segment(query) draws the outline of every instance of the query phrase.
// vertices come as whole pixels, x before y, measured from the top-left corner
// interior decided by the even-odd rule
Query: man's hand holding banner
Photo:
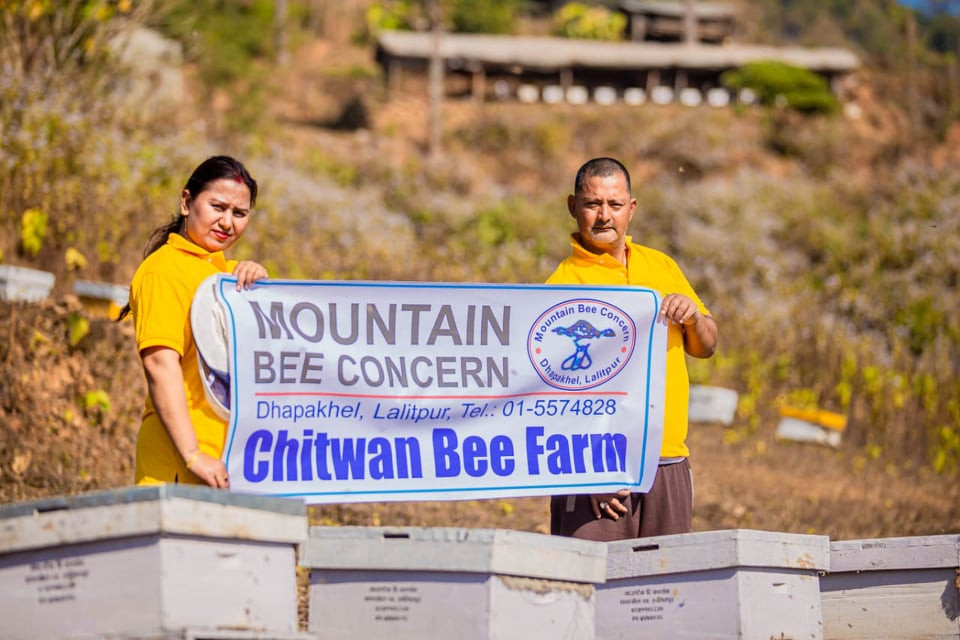
[[[211,403],[230,418],[224,455],[233,491],[299,497],[313,503],[463,499],[608,492],[627,487],[640,492],[649,490],[658,464],[663,413],[666,328],[656,322],[661,297],[651,289],[577,286],[300,281],[264,280],[248,291],[237,292],[234,277],[219,274],[203,284],[194,303],[193,323]],[[226,364],[216,338],[225,338]]]

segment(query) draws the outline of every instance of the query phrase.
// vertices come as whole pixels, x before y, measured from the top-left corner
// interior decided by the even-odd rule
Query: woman
[[[206,402],[189,317],[190,306],[199,284],[209,276],[221,272],[236,275],[238,290],[250,287],[256,280],[268,277],[266,269],[255,261],[227,261],[223,252],[234,244],[244,231],[257,195],[257,184],[240,162],[225,155],[209,158],[196,168],[181,193],[180,216],[153,232],[145,252],[145,259],[138,268],[130,286],[130,301],[120,317],[132,311],[137,341],[149,391],[137,442],[135,479],[138,484],[180,483],[203,484],[219,488],[230,487],[227,471],[221,459],[227,426]]]

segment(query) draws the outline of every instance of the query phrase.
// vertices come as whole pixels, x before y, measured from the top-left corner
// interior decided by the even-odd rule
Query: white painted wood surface
[[[596,640],[646,638],[823,638],[818,574],[829,566],[828,537],[746,530],[727,530],[654,537],[608,543],[607,582],[597,586]]]
[[[98,300],[107,300],[121,307],[128,303],[129,297],[129,286],[79,279],[74,282],[74,293],[81,298],[86,298]]]
[[[512,530],[432,527],[310,527],[308,541],[302,546],[300,564],[309,568],[338,569],[426,570],[442,572],[488,573],[588,583],[602,582],[606,575],[607,546],[603,544],[569,538]],[[370,562],[375,556],[376,564]]]
[[[516,531],[442,528],[414,528],[314,527],[301,553],[301,564],[310,568],[309,628],[326,639],[385,638],[396,640],[431,638],[455,638],[459,640],[527,640],[569,638],[591,640],[594,636],[595,581],[603,579],[606,553],[604,544]]]
[[[644,104],[646,100],[646,93],[644,89],[639,87],[629,87],[624,90],[623,97],[624,102],[629,105],[636,106]]]
[[[688,419],[692,422],[719,422],[725,425],[729,425],[733,423],[738,405],[738,394],[735,390],[712,386],[702,385],[691,385],[690,389],[688,409]]]
[[[593,91],[594,100],[597,104],[604,105],[609,105],[617,103],[617,91],[615,87],[609,86],[598,86]]]
[[[153,487],[135,487],[66,498],[54,498],[0,507],[0,554],[36,548],[155,533],[193,535],[215,538],[258,540],[264,542],[297,543],[307,538],[306,508],[300,501],[241,495],[200,487],[181,485],[164,485]]]
[[[305,507],[300,503],[232,494],[203,488],[167,485],[163,487],[142,487],[0,507],[0,637],[5,639],[80,638],[248,637],[277,638],[305,637],[297,631],[296,545],[306,538]]]
[[[862,640],[884,638],[903,640],[921,638],[960,639],[960,600],[957,583],[960,566],[960,534],[839,541],[831,542],[831,568],[829,573],[821,577],[821,596],[824,619],[825,638],[829,640]]]
[[[718,87],[710,89],[707,93],[707,103],[713,107],[725,107],[729,105],[730,101],[730,94],[728,90]]]
[[[55,282],[55,274],[30,268],[10,265],[0,265],[0,299],[11,301],[19,301],[34,302],[46,299]]]
[[[791,417],[782,417],[775,431],[775,436],[780,439],[825,445],[835,448],[840,446],[842,435],[841,431],[829,428],[806,421]]]
[[[742,529],[734,529],[661,536],[608,543],[607,568],[607,580],[645,575],[671,574],[732,567],[783,568],[819,571],[828,569],[830,563],[829,540],[827,536],[795,534]]]

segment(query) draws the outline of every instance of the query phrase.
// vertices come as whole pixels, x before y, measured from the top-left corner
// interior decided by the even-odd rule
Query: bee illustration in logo
[[[588,322],[582,319],[568,327],[555,327],[552,332],[571,338],[574,343],[576,349],[575,353],[565,359],[560,367],[564,370],[573,371],[583,369],[589,369],[592,365],[592,359],[588,353],[589,341],[603,337],[615,337],[613,329],[608,328],[601,331],[597,329]]]

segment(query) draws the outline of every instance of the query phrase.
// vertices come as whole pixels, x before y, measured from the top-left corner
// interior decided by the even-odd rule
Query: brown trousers
[[[625,502],[628,512],[615,521],[607,515],[598,520],[592,510],[589,495],[562,496],[551,497],[551,534],[603,542],[618,540],[690,532],[692,527],[693,489],[692,471],[688,459],[679,462],[659,466],[651,490],[645,494],[633,492]]]

